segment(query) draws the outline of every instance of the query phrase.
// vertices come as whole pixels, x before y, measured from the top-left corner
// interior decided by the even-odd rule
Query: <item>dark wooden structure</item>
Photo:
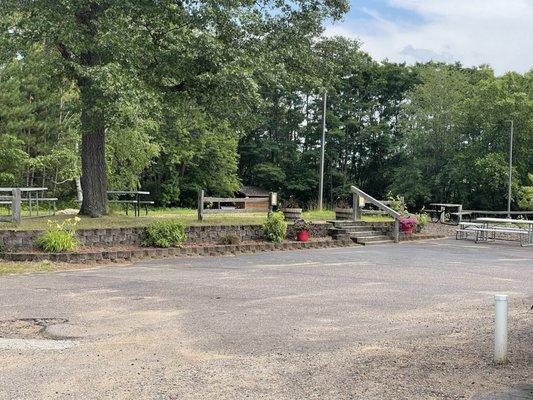
[[[255,212],[267,212],[271,211],[273,206],[277,204],[277,194],[272,192],[268,192],[267,196],[245,197],[235,197],[231,198],[215,197],[206,197],[203,189],[198,192],[198,201],[197,205],[198,215],[198,220],[202,221],[206,213],[232,213]],[[211,204],[210,208],[205,207],[206,204]]]

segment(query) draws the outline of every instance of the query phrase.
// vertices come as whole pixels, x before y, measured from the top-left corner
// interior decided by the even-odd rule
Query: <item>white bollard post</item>
[[[507,325],[508,309],[508,295],[495,295],[495,324],[494,347],[494,362],[498,364],[502,364],[507,362],[507,339],[508,329]]]

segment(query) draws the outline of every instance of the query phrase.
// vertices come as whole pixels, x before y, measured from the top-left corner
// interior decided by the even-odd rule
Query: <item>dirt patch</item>
[[[45,332],[47,327],[51,325],[62,324],[66,323],[69,320],[62,318],[26,318],[24,319],[17,319],[2,321],[0,321],[0,338],[11,339],[41,339],[48,338]]]

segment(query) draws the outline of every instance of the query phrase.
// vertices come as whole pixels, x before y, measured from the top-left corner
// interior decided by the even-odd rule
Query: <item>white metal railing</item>
[[[350,190],[353,196],[353,200],[354,220],[360,220],[362,212],[360,204],[360,198],[361,198],[377,207],[388,215],[394,218],[394,240],[397,244],[399,241],[399,219],[401,214],[386,205],[355,186],[351,186]]]

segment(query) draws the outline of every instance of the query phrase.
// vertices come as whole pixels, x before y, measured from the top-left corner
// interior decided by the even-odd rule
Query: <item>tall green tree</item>
[[[70,82],[64,79],[58,71],[58,55],[47,51],[39,45],[29,48],[24,57],[14,57],[5,60],[0,66],[0,134],[15,137],[26,153],[26,162],[15,165],[19,169],[18,178],[13,184],[28,186],[48,186],[56,193],[57,188],[79,176],[78,159],[76,145],[79,141],[78,128],[78,112],[77,93]]]
[[[136,89],[143,85],[148,90],[167,93],[189,93],[193,99],[195,90],[216,86],[216,79],[219,74],[225,77],[242,73],[241,52],[246,42],[257,42],[260,37],[269,33],[271,26],[276,27],[276,20],[291,24],[305,18],[308,24],[317,25],[326,17],[338,17],[348,8],[345,0],[250,1],[240,0],[216,1],[208,0],[178,2],[170,0],[156,1],[96,0],[80,1],[24,0],[16,2],[5,0],[0,3],[4,14],[1,22],[4,39],[14,44],[11,48],[23,57],[25,46],[40,43],[57,50],[63,59],[62,70],[76,84],[80,94],[82,143],[81,154],[83,201],[80,213],[95,217],[107,214],[107,174],[105,150],[107,130],[111,116],[119,106],[121,98],[135,95],[128,83],[134,81]]]

